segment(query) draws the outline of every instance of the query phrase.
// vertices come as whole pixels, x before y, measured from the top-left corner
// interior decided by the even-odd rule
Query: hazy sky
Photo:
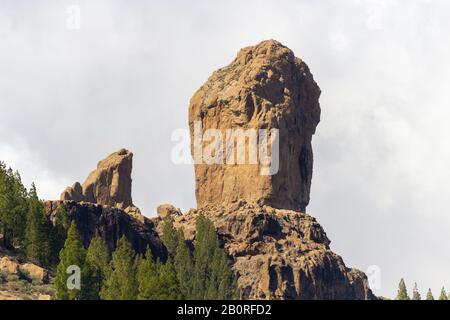
[[[57,199],[64,188],[75,181],[83,181],[99,160],[122,146],[134,151],[133,192],[134,202],[150,217],[159,203],[171,203],[185,210],[195,206],[193,167],[171,164],[171,133],[177,128],[187,128],[187,110],[190,97],[214,70],[229,63],[240,48],[270,38],[279,40],[307,62],[321,89],[322,120],[313,139],[315,158],[311,203],[307,211],[318,219],[332,241],[332,249],[343,257],[347,265],[365,270],[372,265],[380,266],[382,287],[374,293],[394,297],[399,278],[404,277],[410,288],[416,280],[423,295],[430,286],[437,297],[442,284],[450,288],[449,212],[450,114],[450,41],[450,4],[447,0],[361,1],[164,1],[32,1],[2,0],[0,4],[0,159],[20,171],[27,185],[35,181],[42,198]],[[71,10],[70,4],[80,7],[80,29],[72,29]]]

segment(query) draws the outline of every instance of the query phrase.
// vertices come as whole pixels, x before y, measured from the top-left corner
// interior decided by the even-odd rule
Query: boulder
[[[0,259],[0,271],[11,275],[15,275],[19,277],[24,279],[31,280],[35,279],[40,281],[43,283],[48,283],[49,277],[48,270],[37,265],[32,263],[28,262],[22,264],[10,257],[5,256]]]
[[[84,201],[86,200],[84,195],[83,194],[82,185],[78,182],[77,182],[71,187],[67,187],[61,195],[61,200],[71,200],[79,202]]]
[[[172,217],[174,218],[182,215],[181,210],[172,205],[168,204],[163,204],[159,206],[158,205],[157,212],[159,218],[164,219],[168,217]]]
[[[6,273],[14,275],[19,275],[20,273],[19,267],[19,263],[10,258],[10,257],[5,256],[0,259],[0,271]]]
[[[20,272],[24,275],[29,279],[33,280],[34,279],[41,281],[43,283],[48,283],[49,278],[48,271],[45,269],[32,263],[23,263],[25,264],[21,264],[19,268]]]

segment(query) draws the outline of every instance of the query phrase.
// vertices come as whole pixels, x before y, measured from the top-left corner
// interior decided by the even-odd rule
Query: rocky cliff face
[[[191,131],[193,157],[198,159],[199,148],[194,143],[196,136],[195,129],[200,127],[203,138],[209,129],[220,129],[225,137],[227,129],[279,129],[279,162],[277,174],[261,175],[261,156],[256,165],[248,160],[242,165],[231,165],[225,162],[225,157],[214,164],[196,163],[195,168],[197,205],[199,208],[220,206],[244,200],[250,203],[265,204],[275,207],[296,210],[304,212],[309,200],[313,159],[311,140],[320,119],[320,109],[319,102],[320,90],[306,64],[294,55],[292,51],[276,41],[269,40],[252,47],[243,48],[231,64],[214,72],[208,80],[192,97],[189,108],[189,123]],[[231,144],[222,143],[219,147],[225,155]],[[212,141],[202,141],[203,152]]]
[[[64,208],[68,214],[71,221],[75,221],[80,234],[80,239],[86,248],[97,232],[106,242],[110,252],[114,251],[118,240],[124,235],[133,246],[136,251],[143,254],[149,245],[154,257],[159,257],[163,262],[168,254],[158,235],[155,231],[153,222],[142,215],[131,215],[123,210],[113,207],[90,203],[80,203],[73,201],[44,201],[45,211],[53,222],[57,220],[60,213],[60,208]]]
[[[193,209],[183,215],[174,214],[175,227],[184,229],[186,239],[190,241],[195,241],[195,221],[200,214],[204,215],[213,221],[226,251],[234,262],[233,269],[239,277],[238,284],[245,299],[295,299],[299,300],[322,299],[373,299],[365,274],[358,270],[346,267],[341,257],[331,251],[329,246],[330,242],[326,234],[316,219],[308,215],[289,210],[275,209],[268,206],[255,206],[242,202],[233,207],[222,207],[215,210]],[[158,223],[162,219],[156,218],[154,222]]]
[[[86,202],[93,203],[125,209],[130,206],[133,206],[131,191],[132,189],[132,180],[131,178],[133,154],[127,150],[121,149],[98,163],[97,169],[90,173],[90,174],[82,186],[78,181],[72,187],[68,187],[61,195],[60,199],[64,201],[71,200],[78,202]]]

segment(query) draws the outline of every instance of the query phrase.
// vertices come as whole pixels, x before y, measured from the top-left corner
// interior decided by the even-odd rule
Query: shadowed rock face
[[[293,52],[275,40],[267,40],[255,46],[242,49],[231,64],[214,72],[208,80],[192,97],[189,108],[189,120],[192,142],[192,153],[195,158],[194,141],[195,123],[201,123],[203,135],[208,129],[220,129],[225,137],[227,129],[279,129],[279,172],[274,175],[261,175],[260,166],[247,163],[243,165],[213,164],[195,164],[197,207],[202,208],[232,204],[242,200],[252,203],[265,204],[280,208],[304,211],[308,203],[312,176],[313,157],[311,139],[320,120],[319,89],[307,65],[301,60],[295,57]],[[227,147],[223,145],[224,154]],[[210,143],[206,142],[203,147]]]
[[[131,192],[132,188],[132,180],[131,178],[133,154],[127,150],[123,149],[110,155],[105,159],[99,162],[96,169],[91,173],[83,184],[76,182],[72,187],[68,187],[61,195],[60,199],[70,201],[95,203],[124,209],[133,205]]]
[[[85,247],[88,247],[92,238],[98,233],[106,242],[110,252],[114,251],[118,241],[122,236],[126,237],[133,247],[138,253],[145,253],[147,246],[149,246],[155,259],[159,257],[164,262],[167,256],[167,252],[158,235],[154,229],[154,224],[142,215],[139,216],[139,219],[120,209],[112,207],[89,203],[78,203],[74,201],[46,201],[44,204],[45,211],[53,222],[57,221],[60,208],[64,208],[67,212],[71,221],[75,221],[80,235],[80,239]]]

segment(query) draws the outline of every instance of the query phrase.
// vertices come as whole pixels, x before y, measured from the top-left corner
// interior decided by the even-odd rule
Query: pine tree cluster
[[[62,208],[57,222],[55,226],[45,214],[42,202],[38,198],[36,187],[33,183],[29,191],[23,185],[20,174],[9,168],[2,162],[0,162],[0,232],[2,245],[8,249],[17,250],[24,252],[29,260],[45,267],[50,267],[55,266],[58,262],[58,254],[64,243],[68,227],[68,214]]]
[[[79,300],[84,299],[93,300],[97,299],[112,300],[134,300],[223,299],[230,299],[237,298],[237,292],[234,278],[228,258],[219,245],[219,240],[212,222],[201,215],[197,221],[197,239],[192,253],[185,239],[183,231],[175,229],[170,219],[164,220],[163,233],[163,240],[168,250],[169,256],[166,262],[154,258],[149,247],[144,255],[138,255],[124,235],[118,242],[117,249],[109,256],[106,244],[100,236],[93,238],[86,252],[79,240],[76,225],[72,222],[64,247],[61,251],[56,280],[56,295],[58,299],[64,299]],[[81,284],[80,289],[68,289],[67,282],[70,275],[66,271],[70,265],[80,266],[81,274]]]
[[[415,282],[412,293],[412,298],[409,296],[406,285],[404,279],[400,279],[399,287],[397,293],[396,300],[422,300],[422,298],[419,292],[417,284]],[[447,293],[444,287],[442,287],[438,300],[449,300],[450,298],[450,292],[447,296]],[[426,300],[435,300],[430,287],[427,292],[425,301]]]

